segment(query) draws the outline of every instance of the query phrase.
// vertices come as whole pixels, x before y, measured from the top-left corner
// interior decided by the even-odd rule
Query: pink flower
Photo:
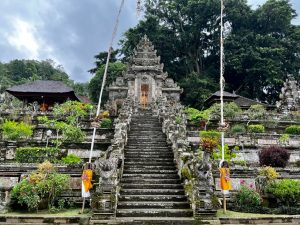
[[[246,181],[242,179],[241,178],[240,183],[241,185],[245,185],[246,183]]]

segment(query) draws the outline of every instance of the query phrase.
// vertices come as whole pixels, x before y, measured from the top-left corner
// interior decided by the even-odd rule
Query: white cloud
[[[38,40],[36,36],[36,31],[35,27],[31,24],[17,17],[15,17],[11,19],[12,26],[13,28],[10,33],[6,33],[6,37],[8,42],[11,46],[16,48],[18,51],[23,53],[29,58],[34,58],[34,59],[38,58],[39,54],[40,45]]]

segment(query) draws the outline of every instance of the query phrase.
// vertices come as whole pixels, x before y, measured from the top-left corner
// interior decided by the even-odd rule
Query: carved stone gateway
[[[180,97],[180,94],[182,91],[172,79],[168,77],[167,73],[163,72],[163,64],[160,63],[160,57],[156,55],[156,50],[154,50],[154,47],[147,37],[148,36],[144,36],[136,47],[134,51],[134,55],[132,57],[127,70],[122,77],[118,77],[108,88],[109,94],[109,100],[112,102],[129,97],[136,103],[140,104],[142,100],[146,98],[147,103],[151,103],[156,101],[159,97],[165,97],[169,100],[174,100],[179,101]]]

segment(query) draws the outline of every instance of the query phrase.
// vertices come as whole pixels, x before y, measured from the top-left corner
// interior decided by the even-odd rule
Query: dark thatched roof
[[[42,80],[38,80],[31,83],[23,84],[15,86],[12,87],[7,89],[8,92],[19,92],[44,93],[62,93],[73,92],[73,89],[65,85],[62,81]]]
[[[226,97],[232,98],[236,98],[239,96],[234,93],[232,93],[224,91],[223,92],[223,96]],[[217,91],[210,96],[213,96],[220,97],[220,91]]]
[[[74,92],[73,89],[64,84],[62,81],[43,80],[40,80],[29,83],[15,86],[9,88],[5,90],[20,100],[28,102],[28,103],[36,101],[39,103],[45,103],[49,104],[60,103],[64,102],[68,100],[73,100],[80,101]]]
[[[251,105],[255,105],[258,104],[262,105],[268,109],[274,109],[275,106],[266,104],[238,95],[234,93],[231,93],[224,91],[224,101],[227,102],[234,102],[238,105],[243,109],[248,109]],[[209,98],[205,100],[204,104],[207,108],[214,104],[215,103],[219,103],[220,101],[220,91],[216,91],[218,92],[213,93]]]

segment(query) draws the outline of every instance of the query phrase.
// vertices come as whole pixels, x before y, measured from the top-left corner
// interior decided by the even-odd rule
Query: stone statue
[[[286,114],[287,113],[288,113],[291,111],[299,111],[300,109],[300,92],[299,87],[296,80],[295,79],[292,75],[288,75],[288,77],[286,81],[284,83],[284,87],[282,87],[281,92],[280,96],[279,94],[280,100],[276,104],[279,111]]]

